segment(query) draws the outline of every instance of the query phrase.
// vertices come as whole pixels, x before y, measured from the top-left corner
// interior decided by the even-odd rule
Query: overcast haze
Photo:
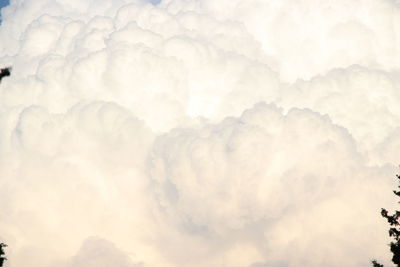
[[[380,215],[380,207],[395,209],[397,201],[393,194],[400,150],[400,4],[393,0],[245,0],[56,0],[11,0],[10,5],[2,9],[2,23],[0,27],[0,68],[13,66],[11,76],[3,79],[0,85],[0,241],[8,244],[6,266],[75,267],[222,267],[366,267],[374,257],[387,265],[389,260],[387,225]]]

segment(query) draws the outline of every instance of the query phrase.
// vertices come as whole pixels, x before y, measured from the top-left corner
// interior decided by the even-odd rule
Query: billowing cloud
[[[323,76],[317,76],[309,81],[298,81],[284,91],[286,95],[283,99],[282,104],[287,107],[297,106],[298,107],[306,107],[324,114],[328,114],[334,122],[345,127],[356,139],[359,144],[360,149],[369,151],[374,149],[384,142],[390,136],[395,136],[400,124],[400,109],[396,101],[400,96],[400,81],[396,72],[386,72],[375,69],[370,69],[359,66],[352,66],[345,69],[336,69]],[[370,159],[375,163],[383,163],[373,154]],[[391,160],[382,162],[393,162],[397,159],[393,158]]]
[[[397,1],[367,0],[328,1],[310,0],[302,1],[172,0],[156,1],[134,0],[56,0],[11,0],[10,5],[1,11],[3,20],[0,29],[0,68],[12,66],[12,75],[2,78],[0,87],[0,240],[9,244],[8,257],[13,266],[117,266],[122,267],[145,266],[229,266],[233,267],[296,266],[366,266],[372,258],[389,259],[386,224],[379,216],[380,207],[395,207],[396,201],[391,194],[400,145],[400,90],[398,50],[400,10]]]
[[[310,266],[338,266],[342,264],[355,267],[367,255],[371,254],[375,245],[360,248],[359,243],[370,229],[377,225],[379,218],[373,218],[372,214],[379,210],[377,203],[369,203],[367,211],[362,203],[368,201],[372,194],[379,199],[384,199],[385,193],[371,190],[383,182],[375,179],[376,172],[384,174],[384,170],[368,168],[351,135],[343,128],[333,124],[330,119],[309,110],[292,109],[286,116],[276,106],[260,104],[244,112],[240,118],[229,118],[216,125],[208,125],[198,129],[176,129],[156,141],[151,162],[152,177],[155,181],[157,197],[162,211],[173,225],[178,225],[183,232],[195,236],[203,236],[222,243],[225,251],[243,241],[250,243],[256,251],[271,262],[282,260],[291,266],[299,266],[303,264]],[[234,253],[229,259],[229,266],[249,266],[254,259],[248,258],[249,262],[237,264]],[[385,238],[374,236],[384,243]],[[326,258],[333,254],[339,257]],[[369,233],[371,238],[375,233]]]
[[[376,0],[360,1],[356,0],[352,1],[341,0],[337,1],[309,0],[300,2],[295,0],[279,1],[252,0],[248,1],[232,0],[177,1],[173,0],[166,0],[162,2],[172,12],[192,10],[207,14],[220,20],[230,20],[239,22],[245,25],[249,33],[262,44],[263,51],[274,59],[276,67],[284,80],[293,81],[299,78],[309,79],[318,73],[324,73],[333,68],[341,68],[356,64],[364,65],[370,67],[378,67],[384,70],[394,70],[398,68],[399,51],[398,53],[399,17],[400,12],[398,1],[391,0],[387,1]]]
[[[67,266],[75,267],[79,266],[86,267],[105,267],[110,266],[123,267],[127,267],[144,266],[141,264],[134,264],[126,254],[116,248],[114,244],[113,244],[108,241],[92,237],[87,239],[80,249],[78,253],[71,260]]]

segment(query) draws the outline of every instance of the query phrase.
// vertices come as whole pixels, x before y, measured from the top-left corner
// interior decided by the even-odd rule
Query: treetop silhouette
[[[11,75],[11,71],[12,69],[11,67],[7,67],[5,68],[1,68],[0,71],[0,83],[3,78]]]
[[[400,267],[400,221],[399,223],[400,217],[400,211],[396,210],[393,214],[389,214],[387,210],[383,208],[381,210],[381,215],[387,220],[390,225],[389,234],[389,236],[393,238],[393,240],[390,244],[390,249],[393,255],[392,260],[396,267]],[[384,267],[384,266],[380,264],[375,260],[373,260],[372,263],[374,267]],[[400,197],[400,191],[393,190],[395,191],[393,191],[395,195]],[[400,190],[400,176],[398,173],[396,176],[399,181],[398,189],[399,188]]]
[[[7,245],[3,243],[0,243],[0,267],[2,267],[4,263],[5,259],[6,260],[4,248],[8,246]]]

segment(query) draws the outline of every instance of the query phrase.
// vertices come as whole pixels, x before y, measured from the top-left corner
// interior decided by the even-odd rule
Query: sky
[[[7,0],[0,0],[0,9],[8,5],[9,3],[9,1]],[[0,23],[1,21],[1,15],[0,17]]]
[[[9,2],[8,0],[7,0],[0,0],[0,8],[2,8],[10,3]]]
[[[398,1],[374,0],[302,0],[161,0],[13,0],[2,12],[0,31],[0,68],[11,67],[11,75],[0,80],[0,242],[7,243],[7,266],[78,267],[219,267],[224,266],[235,267],[365,267],[373,258],[386,265],[390,264],[388,225],[380,215],[381,208],[396,209],[398,201],[392,191],[396,186],[400,146],[400,7]]]

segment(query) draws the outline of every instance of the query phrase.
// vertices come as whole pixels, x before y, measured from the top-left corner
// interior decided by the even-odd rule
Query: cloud
[[[154,154],[155,176],[164,190],[165,198],[172,208],[182,211],[187,219],[195,225],[203,226],[212,225],[210,231],[217,232],[245,227],[249,223],[268,217],[280,217],[280,213],[287,208],[290,202],[299,203],[292,194],[284,194],[277,196],[271,192],[283,192],[292,187],[297,188],[301,200],[313,202],[318,196],[328,195],[322,191],[325,184],[335,184],[335,180],[344,175],[340,173],[329,174],[330,167],[333,172],[344,171],[348,168],[359,168],[360,157],[357,153],[352,139],[344,129],[336,128],[331,125],[328,118],[322,118],[308,110],[292,110],[284,117],[281,110],[273,106],[257,105],[254,109],[248,110],[238,119],[227,119],[215,126],[207,126],[199,130],[185,129],[172,131],[169,135],[163,136],[156,141]],[[336,164],[340,158],[345,164],[338,170]],[[315,166],[316,161],[325,163]],[[325,174],[321,175],[323,169]]]
[[[298,81],[286,89],[286,95],[283,99],[284,106],[290,107],[294,106],[310,108],[323,114],[328,114],[334,122],[345,127],[356,139],[359,144],[360,149],[369,151],[372,163],[381,163],[394,162],[380,159],[371,150],[381,145],[390,136],[395,135],[400,124],[400,110],[397,104],[397,100],[399,96],[398,89],[400,85],[400,81],[395,72],[385,72],[381,70],[367,68],[355,65],[348,68],[331,70],[327,75],[317,76],[309,81]]]
[[[356,64],[380,68],[387,71],[398,69],[397,60],[399,56],[397,51],[399,30],[397,26],[399,18],[399,5],[394,1],[369,0],[361,6],[359,1],[339,1],[329,2],[317,0],[310,0],[303,2],[293,0],[289,1],[273,1],[253,0],[249,1],[229,0],[214,1],[210,0],[199,1],[182,1],[166,0],[162,3],[173,12],[192,10],[210,15],[221,20],[228,20],[242,23],[246,28],[262,45],[263,51],[273,59],[276,63],[275,67],[279,72],[284,80],[292,82],[299,78],[309,79],[318,74],[324,74],[333,68],[346,67]]]
[[[396,1],[358,0],[329,2],[316,0],[297,1],[177,0],[149,1],[142,0],[54,1],[13,0],[2,12],[3,21],[0,30],[0,68],[12,66],[12,74],[0,83],[0,239],[9,244],[9,259],[13,266],[124,266],[291,266],[366,266],[371,258],[388,259],[386,224],[379,216],[380,207],[395,207],[396,201],[391,194],[398,157],[400,124],[398,63],[399,7]]]
[[[112,266],[121,267],[125,267],[144,266],[140,264],[134,264],[130,261],[129,257],[115,247],[115,245],[111,243],[106,240],[101,239],[92,237],[87,239],[83,244],[78,253],[73,257],[68,265],[69,266],[77,267],[78,266],[91,267]]]
[[[383,200],[386,193],[373,192],[369,190],[382,183],[373,176],[386,171],[378,168],[368,168],[351,135],[343,128],[333,124],[330,119],[309,110],[294,109],[285,115],[274,105],[259,104],[243,113],[242,117],[226,119],[217,125],[207,125],[199,129],[178,129],[156,139],[151,163],[160,209],[167,217],[172,225],[178,225],[182,231],[195,237],[206,237],[210,243],[219,242],[219,249],[227,253],[236,243],[247,242],[270,262],[283,261],[292,266],[299,266],[305,262],[308,266],[319,266],[323,264],[337,266],[345,262],[349,266],[355,266],[375,249],[372,245],[361,249],[358,244],[373,225],[379,225],[379,217],[373,218],[380,206],[369,201],[371,194]],[[235,263],[235,256],[227,259],[230,266],[250,266],[252,258],[246,265]],[[191,257],[212,258],[210,250],[203,255],[194,251]],[[364,201],[370,203],[368,209],[361,205]],[[327,255],[342,255],[334,259]],[[384,243],[385,238],[374,236]],[[179,265],[189,264],[185,261]]]

